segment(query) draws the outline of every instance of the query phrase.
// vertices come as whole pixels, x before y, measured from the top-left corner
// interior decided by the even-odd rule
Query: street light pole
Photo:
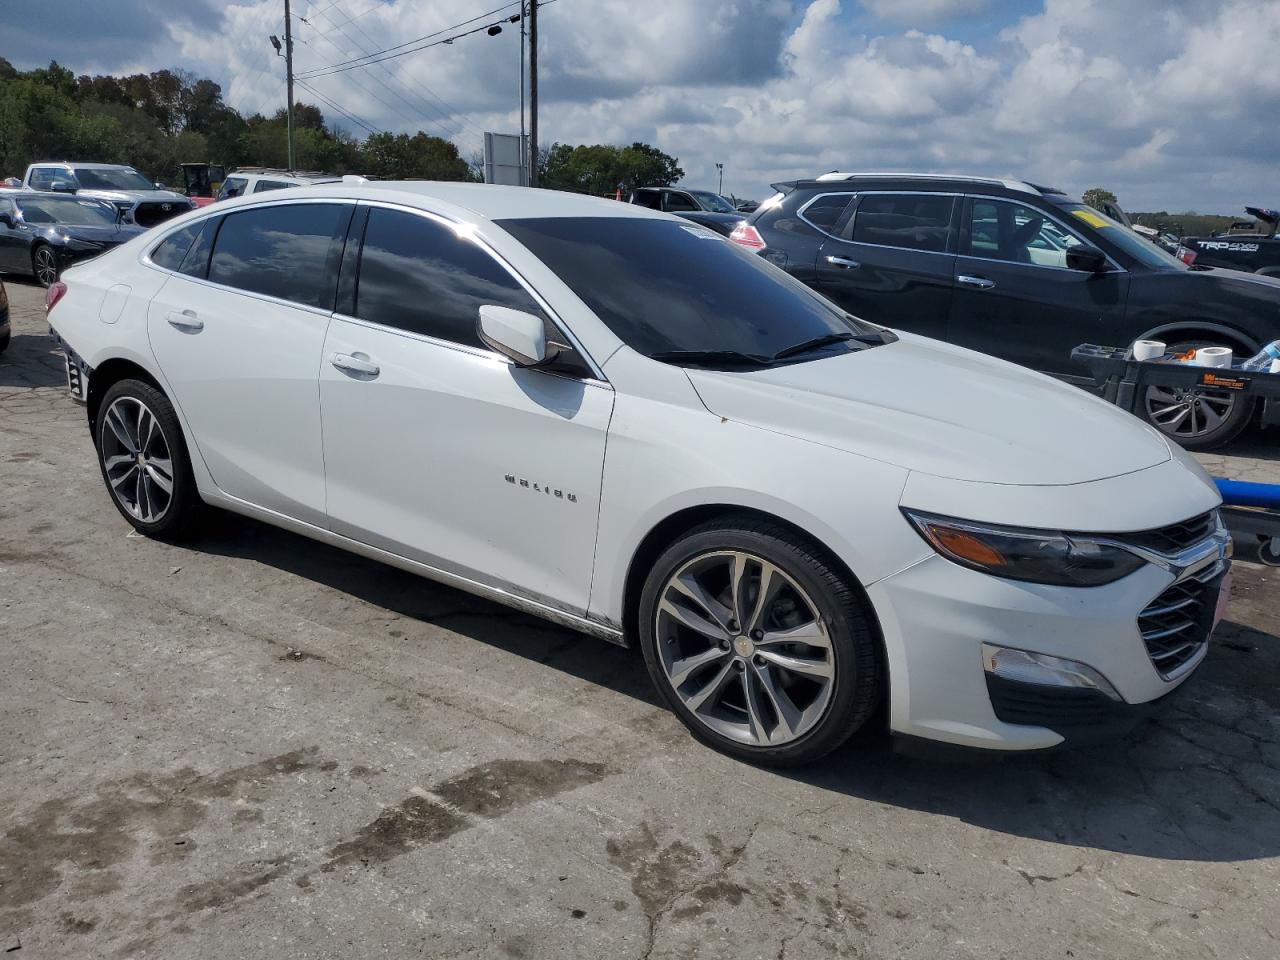
[[[525,185],[529,185],[528,141],[526,134],[525,54],[526,34],[526,19],[527,8],[525,0],[521,0],[520,21],[520,140],[521,162],[525,179]]]
[[[719,178],[717,194],[722,194],[723,190],[723,172],[724,164],[720,162],[716,162],[715,165],[718,171]]]
[[[529,0],[529,69],[530,73],[529,86],[530,105],[529,166],[529,186],[538,187],[538,62],[538,41],[537,20],[538,0]]]
[[[284,56],[286,61],[287,81],[287,148],[288,168],[292,173],[295,165],[294,142],[294,98],[293,89],[294,81],[292,65],[292,59],[293,49],[291,31],[291,15],[290,0],[284,0],[285,22],[284,28],[285,44]]]

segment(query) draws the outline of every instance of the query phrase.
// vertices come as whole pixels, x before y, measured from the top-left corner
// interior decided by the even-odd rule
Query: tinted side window
[[[286,182],[270,180],[259,180],[255,185],[252,192],[255,193],[288,188],[294,186],[294,184]]]
[[[1008,201],[975,199],[972,204],[969,225],[969,252],[974,256],[1003,261],[1062,267],[1066,267],[1066,250],[1081,241],[1034,208]]]
[[[215,241],[208,274],[210,281],[248,291],[288,300],[307,306],[332,309],[336,280],[336,264],[329,263],[351,214],[351,205],[326,203],[322,204],[282,204],[233,213],[226,216]]]
[[[812,225],[829,233],[834,233],[842,216],[849,205],[852,194],[828,194],[816,198],[809,202],[803,209],[801,216]]]
[[[482,304],[498,305],[543,315],[535,300],[496,260],[473,240],[458,236],[451,227],[418,215],[385,209],[371,210],[362,248],[356,296],[356,316],[368,321],[469,346],[483,347],[477,333],[478,310]]]
[[[852,240],[856,242],[935,252],[945,252],[947,248],[953,202],[953,197],[922,194],[873,194],[864,195],[855,212]]]
[[[177,270],[190,249],[193,241],[204,225],[204,221],[200,221],[186,226],[167,237],[151,251],[150,257],[153,263],[168,270]]]
[[[675,192],[671,192],[664,195],[664,207],[667,212],[676,212],[697,211],[701,208],[686,194]]]
[[[181,264],[179,272],[185,275],[205,279],[208,274],[210,255],[222,217],[209,217],[202,221],[200,232],[191,246]]]
[[[53,183],[55,170],[51,168],[38,168],[32,170],[29,180],[29,184],[32,188],[40,190],[48,190]]]
[[[660,192],[651,190],[638,190],[635,194],[634,202],[639,205],[656,210],[660,210],[662,205],[662,196]]]

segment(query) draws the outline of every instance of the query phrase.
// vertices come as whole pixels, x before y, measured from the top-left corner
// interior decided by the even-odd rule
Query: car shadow
[[[9,347],[0,354],[0,387],[21,387],[32,388],[65,386],[67,381],[63,356],[54,339],[46,334],[19,333],[15,330],[12,335]]]
[[[903,753],[903,744],[874,729],[864,730],[834,754],[809,768],[768,772],[830,793],[896,807],[986,830],[1076,847],[1178,860],[1237,861],[1280,855],[1280,740],[1273,716],[1280,705],[1280,641],[1240,625],[1224,624],[1207,661],[1185,694],[1170,703],[1162,715],[1111,746],[1028,755],[1004,756],[932,749]],[[313,581],[403,616],[430,623],[657,707],[661,705],[639,655],[384,565],[238,516],[224,515],[190,546],[209,553],[251,559]]]

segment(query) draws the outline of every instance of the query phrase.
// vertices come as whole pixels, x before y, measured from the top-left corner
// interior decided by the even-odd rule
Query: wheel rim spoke
[[[107,424],[121,445],[131,453],[136,454],[138,450],[129,430],[122,419],[118,408],[114,405],[108,412],[106,418]]]
[[[799,657],[780,653],[771,650],[763,649],[758,651],[758,656],[775,665],[785,670],[807,676],[828,679],[831,675],[831,664],[824,659],[818,659]]]
[[[697,713],[710,701],[714,701],[723,690],[734,673],[732,661],[730,660],[725,662],[721,669],[696,693],[688,697],[684,702],[691,711]]]
[[[759,678],[755,670],[749,670],[743,673],[742,682],[748,717],[748,724],[751,738],[756,742],[762,744],[770,742],[770,734],[766,722],[766,710],[762,694]]]
[[[681,686],[692,676],[710,664],[730,658],[730,653],[716,645],[703,652],[671,663],[670,675],[672,684],[677,687]]]
[[[112,487],[118,490],[127,482],[131,480],[136,480],[134,476],[137,470],[137,464],[130,459],[130,468],[117,478],[112,478],[110,480]]]
[[[712,597],[700,583],[691,575],[684,575],[673,579],[670,585],[673,589],[691,600],[704,610],[717,625],[727,638],[728,634],[727,622],[732,618],[732,612],[717,600]]]
[[[167,495],[172,495],[172,485],[171,481],[160,473],[152,463],[148,463],[145,469],[149,482],[160,488]]]
[[[728,634],[722,627],[682,605],[674,603],[669,600],[664,600],[660,608],[685,626],[717,643],[721,641],[730,639]]]
[[[784,630],[766,631],[762,639],[757,642],[757,646],[766,647],[780,644],[801,643],[814,647],[828,648],[830,644],[829,638],[818,622],[815,620]]]
[[[778,721],[778,729],[774,734],[775,740],[781,735],[788,739],[793,739],[803,720],[802,713],[797,709],[784,689],[777,685],[775,679],[767,666],[752,665],[752,672],[756,682],[768,700]]]

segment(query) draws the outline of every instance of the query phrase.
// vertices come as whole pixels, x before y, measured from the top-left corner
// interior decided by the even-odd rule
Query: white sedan
[[[1081,391],[1004,362],[852,318],[774,267],[699,226],[638,206],[546,191],[458,183],[329,184],[228,201],[187,214],[65,274],[48,292],[49,320],[66,348],[71,393],[85,403],[107,490],[125,519],[148,536],[177,538],[206,505],[239,512],[622,644],[639,643],[659,691],[697,738],[752,762],[799,763],[825,755],[873,716],[899,734],[1002,751],[1114,736],[1187,678],[1203,660],[1227,581],[1229,547],[1214,486],[1195,462],[1149,427]]]

